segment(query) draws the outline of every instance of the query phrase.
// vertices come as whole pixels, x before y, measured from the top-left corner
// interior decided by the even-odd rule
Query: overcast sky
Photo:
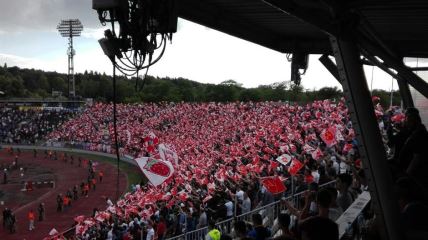
[[[55,28],[61,19],[79,18],[85,27],[81,37],[75,39],[74,44],[76,52],[75,61],[75,72],[90,70],[112,74],[111,64],[99,46],[97,40],[102,37],[104,29],[99,22],[96,12],[91,9],[92,0],[15,0],[11,1],[1,0],[0,5],[0,64],[6,63],[11,66],[40,69],[65,73],[67,69],[67,39],[60,36]],[[149,75],[157,76],[182,77],[205,83],[219,83],[225,80],[232,79],[241,83],[246,87],[256,87],[261,84],[269,84],[290,79],[290,65],[287,61],[285,55],[260,46],[184,20],[180,19],[178,31],[173,37],[172,43],[167,45],[166,51],[162,59],[149,70]],[[307,73],[302,78],[302,85],[307,89],[318,89],[325,86],[340,86],[318,61],[319,56],[311,56]],[[374,69],[373,80],[373,88],[391,89],[391,78],[378,69]],[[372,78],[372,67],[367,67],[366,74],[369,84]],[[395,90],[398,84],[394,83]]]

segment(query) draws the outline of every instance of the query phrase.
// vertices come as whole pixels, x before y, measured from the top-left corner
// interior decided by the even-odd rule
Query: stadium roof
[[[400,57],[428,57],[428,6],[428,1],[424,0],[350,0],[346,1],[324,0],[224,0],[179,0],[179,16],[183,18],[249,41],[283,53],[289,53],[297,50],[312,54],[331,54],[331,47],[327,33],[332,33],[343,30],[337,22],[338,18],[354,21],[366,21],[384,42]]]

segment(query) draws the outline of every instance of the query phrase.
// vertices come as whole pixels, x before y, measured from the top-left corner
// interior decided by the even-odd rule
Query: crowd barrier
[[[281,202],[281,200],[269,204],[258,208],[246,213],[217,223],[216,225],[218,229],[222,232],[230,233],[234,222],[240,220],[247,221],[251,221],[251,216],[256,213],[260,213],[263,217],[265,226],[273,226],[276,218],[282,210],[285,210],[285,206]],[[180,235],[169,238],[166,240],[204,240],[206,235],[208,231],[208,227],[204,227],[196,230],[184,233]],[[300,200],[304,195],[306,191],[286,197],[285,201],[291,201],[295,207],[300,208]],[[335,186],[335,181],[332,181],[319,186],[320,189],[327,187]]]

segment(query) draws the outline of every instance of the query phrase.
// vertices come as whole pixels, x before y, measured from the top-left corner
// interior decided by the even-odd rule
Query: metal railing
[[[220,222],[216,224],[217,228],[222,232],[231,233],[233,226],[233,222],[242,220],[245,221],[250,221],[253,214],[259,213],[262,215],[265,226],[273,226],[276,218],[281,212],[286,207],[281,204],[282,200],[280,200],[255,209],[248,212],[226,220]],[[208,231],[208,227],[204,227],[199,229],[184,233],[167,239],[168,240],[204,240]],[[286,197],[285,200],[288,201],[292,201],[295,207],[300,208],[300,200],[304,195],[306,191]],[[334,186],[336,181],[330,181],[330,182],[323,184],[319,186],[320,189],[331,186]]]

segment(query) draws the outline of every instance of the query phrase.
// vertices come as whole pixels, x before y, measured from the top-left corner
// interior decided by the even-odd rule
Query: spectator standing
[[[44,203],[40,203],[38,207],[38,211],[39,221],[43,221],[45,217],[45,210]]]
[[[57,212],[61,212],[63,209],[63,203],[62,194],[60,194],[56,196],[58,197],[56,199],[57,205]]]
[[[154,240],[155,234],[154,227],[153,229],[153,224],[151,220],[149,220],[147,224],[147,231],[146,240]]]
[[[31,231],[35,229],[34,222],[35,218],[35,214],[34,214],[33,210],[30,210],[27,215],[27,218],[29,222],[29,231]]]
[[[103,171],[99,171],[98,176],[99,174],[99,181],[101,184],[104,176],[104,175]]]
[[[247,193],[245,192],[243,196],[243,200],[241,206],[241,213],[244,214],[250,211],[251,211],[251,199],[249,198]]]
[[[289,229],[290,224],[291,220],[290,215],[282,213],[278,215],[278,222],[279,228],[281,231],[281,235],[278,237],[272,239],[275,240],[285,240],[283,239],[291,240],[295,239],[293,235]]]
[[[211,220],[209,223],[209,228],[208,226],[209,231],[206,236],[205,239],[206,240],[220,240],[221,236],[221,232],[216,228],[215,223],[215,222]]]
[[[338,206],[345,211],[352,203],[354,199],[353,195],[349,190],[352,183],[352,178],[349,174],[344,173],[340,174],[339,174],[336,180],[336,187],[339,192],[339,194],[336,201],[337,201]]]
[[[301,233],[301,240],[339,240],[338,225],[330,219],[325,217],[315,216],[316,217],[311,217],[302,222],[299,226]]]
[[[261,215],[257,213],[252,215],[253,230],[251,230],[248,234],[248,236],[256,240],[263,240],[268,239],[271,235],[270,230],[264,226],[263,225],[263,220]]]
[[[157,240],[161,240],[165,239],[166,233],[166,224],[164,219],[163,216],[160,216],[157,224],[156,229]]]
[[[8,180],[8,173],[6,167],[3,171],[3,184],[7,184]]]

